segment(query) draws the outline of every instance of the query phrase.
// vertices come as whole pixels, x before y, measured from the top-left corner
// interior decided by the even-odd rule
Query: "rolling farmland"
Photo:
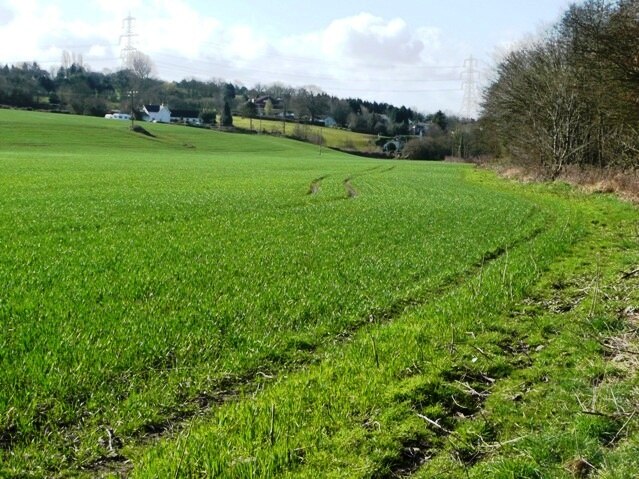
[[[234,119],[234,125],[240,128],[249,129],[256,131],[262,130],[268,134],[309,137],[315,142],[321,136],[323,146],[345,150],[374,151],[376,136],[372,135],[353,132],[342,129],[309,125],[299,124],[292,122],[287,122],[285,128],[281,121],[269,119],[252,119],[236,116]]]
[[[0,460],[0,476],[264,477],[386,477],[408,476],[495,477],[515,472],[525,477],[572,475],[566,463],[582,455],[597,463],[597,470],[626,471],[636,446],[637,425],[629,415],[615,415],[610,397],[630,398],[637,381],[619,374],[600,395],[599,414],[575,416],[584,409],[574,396],[591,401],[593,376],[606,385],[614,370],[601,350],[602,337],[623,331],[619,311],[634,321],[636,274],[619,281],[639,260],[636,208],[608,197],[585,197],[561,185],[527,186],[510,184],[466,165],[359,159],[294,141],[265,136],[232,134],[168,125],[143,125],[153,136],[132,133],[126,123],[79,117],[0,110]]]

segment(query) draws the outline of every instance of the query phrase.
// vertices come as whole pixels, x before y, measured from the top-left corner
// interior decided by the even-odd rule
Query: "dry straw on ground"
[[[624,170],[617,168],[608,168],[604,169],[592,167],[574,166],[568,166],[554,181],[566,182],[574,185],[589,193],[615,194],[626,200],[639,203],[639,170]],[[506,162],[504,163],[484,163],[484,165],[494,169],[503,177],[524,182],[547,181],[547,174],[541,167],[534,165],[519,165]]]

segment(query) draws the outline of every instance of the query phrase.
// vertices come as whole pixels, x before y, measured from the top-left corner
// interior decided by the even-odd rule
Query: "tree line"
[[[540,39],[509,53],[499,64],[495,80],[485,93],[480,125],[490,132],[494,153],[508,154],[516,161],[540,167],[551,179],[557,177],[568,165],[628,168],[636,169],[639,162],[639,0],[588,0],[569,7],[559,22]]]
[[[277,113],[312,123],[329,115],[338,126],[365,133],[385,135],[408,135],[411,122],[425,121],[426,116],[410,108],[352,98],[344,99],[328,95],[316,87],[293,88],[283,84],[257,85],[251,88],[218,80],[203,81],[191,78],[178,81],[163,81],[152,76],[153,68],[151,60],[139,52],[130,68],[111,72],[94,72],[83,62],[82,57],[65,52],[60,66],[47,71],[35,62],[0,67],[0,105],[67,112],[83,115],[102,116],[114,110],[130,111],[144,104],[167,104],[172,108],[197,110],[207,119],[216,118],[222,123],[227,122],[231,113],[254,117],[259,115],[253,100],[261,96],[269,96],[276,100]]]
[[[163,81],[153,77],[153,65],[149,57],[138,52],[130,68],[112,72],[95,72],[85,65],[81,56],[65,52],[60,66],[47,71],[35,63],[0,67],[0,105],[73,113],[83,115],[102,116],[116,110],[127,112],[138,110],[142,104],[167,104],[172,109],[198,110],[203,123],[233,126],[233,114],[253,118],[263,115],[298,122],[313,123],[330,116],[339,127],[362,133],[378,135],[380,148],[393,137],[403,137],[406,143],[401,155],[407,158],[439,160],[451,155],[469,158],[486,153],[489,149],[474,122],[440,112],[425,114],[406,107],[355,98],[339,98],[327,94],[316,87],[294,88],[281,83],[258,84],[250,88],[218,80],[203,81],[191,78],[178,81]],[[262,111],[258,110],[255,99],[269,97]],[[296,130],[292,128],[289,133],[294,137]]]

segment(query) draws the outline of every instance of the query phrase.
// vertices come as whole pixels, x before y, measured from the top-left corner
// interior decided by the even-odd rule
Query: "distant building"
[[[127,121],[131,119],[131,115],[119,112],[120,111],[115,111],[113,112],[105,115],[105,119],[123,120]]]
[[[282,111],[283,112],[279,112],[277,116],[280,118],[284,118],[284,117],[289,120],[294,120],[295,118],[295,114],[292,112],[286,112],[286,114]]]
[[[336,121],[333,117],[328,116],[324,118],[317,121],[322,124],[326,127],[330,127],[332,128],[337,126],[337,122]]]
[[[147,121],[159,123],[171,123],[171,112],[167,106],[162,104],[160,105],[144,105],[142,109],[143,119]]]
[[[433,126],[433,122],[410,122],[409,131],[411,135],[418,136],[422,136],[426,134],[431,130]]]
[[[397,136],[391,140],[387,142],[383,145],[383,151],[387,153],[398,153],[402,151],[406,143],[404,138]]]
[[[255,105],[257,110],[258,116],[263,116],[265,113],[265,108],[268,101],[270,101],[274,111],[272,113],[277,114],[282,107],[282,100],[274,98],[270,95],[266,95],[255,98],[251,100]]]
[[[196,125],[200,125],[201,121],[199,117],[200,115],[199,111],[195,110],[181,109],[174,109],[170,111],[170,119],[171,123],[182,123]]]

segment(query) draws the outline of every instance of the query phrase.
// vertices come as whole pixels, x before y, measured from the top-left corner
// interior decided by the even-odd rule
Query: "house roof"
[[[274,106],[280,103],[282,99],[278,98],[273,98],[273,97],[269,95],[264,95],[266,96],[261,96],[254,99],[253,98],[253,103],[254,103],[259,106],[265,106],[266,102],[270,100]]]
[[[144,109],[149,113],[158,113],[160,110],[161,105],[144,105]]]

